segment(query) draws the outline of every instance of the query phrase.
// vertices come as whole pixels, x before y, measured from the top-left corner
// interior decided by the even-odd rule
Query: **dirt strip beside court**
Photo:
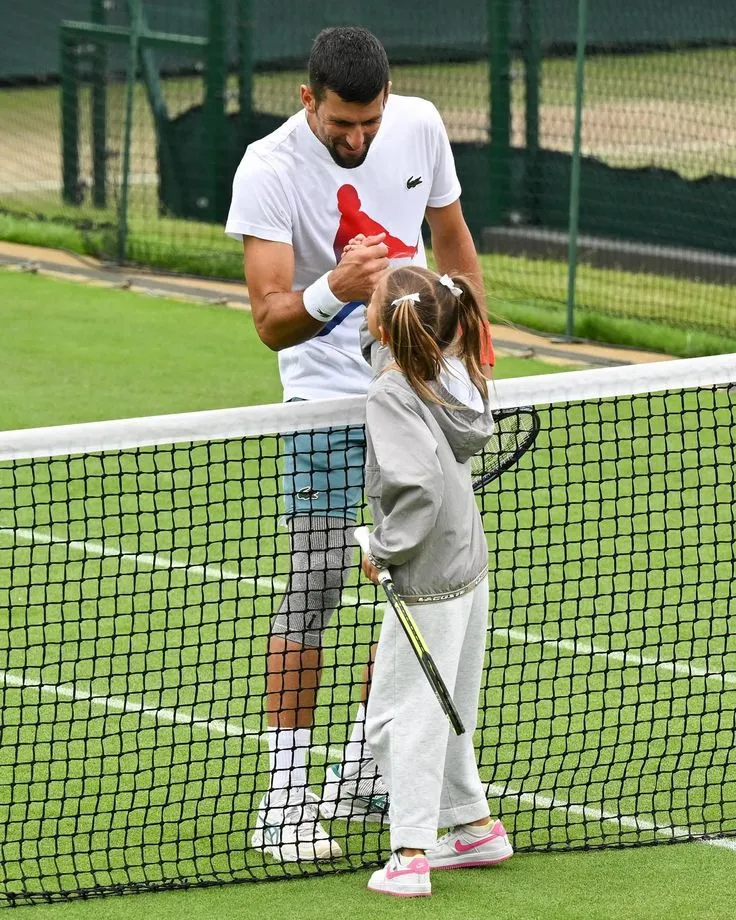
[[[219,304],[238,309],[251,309],[247,288],[243,283],[153,272],[127,267],[110,266],[90,257],[63,251],[0,241],[0,264],[15,270],[27,271],[99,285],[125,288],[155,296],[179,298],[210,304]],[[611,366],[669,360],[670,356],[639,350],[546,336],[521,328],[500,324],[492,326],[495,346],[499,354],[539,358],[548,362],[593,366]]]

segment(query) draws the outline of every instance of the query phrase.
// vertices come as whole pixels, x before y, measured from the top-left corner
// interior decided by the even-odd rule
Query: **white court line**
[[[569,803],[559,799],[545,796],[535,793],[522,793],[507,786],[502,786],[491,783],[486,786],[487,794],[501,798],[516,799],[520,802],[528,803],[547,810],[560,810],[590,818],[605,823],[614,823],[622,829],[649,830],[660,836],[672,838],[689,838],[694,836],[688,828],[674,825],[662,826],[636,816],[624,816],[596,808]],[[690,842],[720,847],[736,851],[736,839],[728,838],[712,838],[705,840],[694,838]]]
[[[522,802],[539,806],[547,810],[563,810],[572,814],[576,814],[606,823],[614,823],[623,828],[633,828],[637,830],[649,830],[664,836],[690,836],[688,828],[672,826],[659,826],[654,823],[636,816],[624,816],[611,812],[607,812],[597,808],[569,803],[563,800],[534,793],[523,793],[507,786],[495,785],[491,783],[486,786],[488,794],[498,797],[512,798]]]
[[[73,686],[47,684],[5,671],[0,671],[0,682],[9,687],[37,689],[40,693],[60,699],[75,701],[85,701],[106,711],[139,713],[155,720],[173,724],[188,724],[203,728],[210,732],[227,736],[249,736],[263,738],[261,730],[251,729],[239,724],[222,720],[212,720],[176,709],[157,707],[147,703],[130,701],[123,698],[107,696],[99,696]]]
[[[731,850],[736,852],[736,838],[711,838],[700,842],[709,845]]]
[[[74,702],[87,702],[105,711],[138,713],[155,721],[171,724],[187,724],[215,735],[252,738],[265,745],[267,741],[266,733],[258,729],[251,729],[242,724],[226,720],[213,720],[206,717],[176,709],[159,707],[141,702],[133,702],[120,697],[95,695],[75,686],[48,684],[6,671],[0,671],[0,683],[8,687],[37,690],[39,693]],[[341,760],[343,755],[341,749],[314,746],[309,750],[322,755]]]
[[[157,721],[192,725],[214,734],[252,737],[265,744],[265,733],[229,721],[209,719],[175,709],[161,708],[113,697],[100,697],[76,688],[45,684],[0,671],[0,682],[8,686],[32,688],[57,697],[81,701],[85,700],[108,711],[138,712]],[[117,557],[156,568],[187,570],[215,580],[240,580],[257,584],[262,581],[279,590],[285,589],[277,579],[248,577],[220,566],[192,566],[162,554],[130,554],[94,541],[70,541],[42,531],[21,529],[0,529],[0,533],[18,537],[33,542],[52,544],[60,543],[72,549],[97,555]],[[567,640],[549,640],[525,630],[509,628],[489,628],[495,632],[525,643],[552,644],[579,654],[600,655],[620,660],[628,664],[646,664],[672,672],[720,680],[724,683],[736,683],[736,675],[718,672],[708,672],[690,665],[673,662],[666,662],[629,652],[610,651],[587,642]],[[542,808],[560,810],[639,830],[650,830],[662,836],[690,836],[689,829],[680,827],[661,827],[638,817],[623,816],[587,806],[581,806],[534,793],[523,793],[510,787],[489,784],[486,789],[490,795],[516,799]],[[311,752],[339,761],[343,758],[341,749],[313,746]],[[699,842],[736,851],[736,841],[728,838],[715,838]],[[359,602],[358,596],[345,593],[342,600],[354,604]]]
[[[104,557],[119,558],[137,565],[142,565],[156,569],[171,570],[177,569],[196,574],[215,581],[241,581],[258,586],[263,585],[280,594],[287,590],[287,580],[276,577],[256,576],[245,576],[237,570],[217,565],[193,565],[185,561],[177,560],[168,554],[134,553],[126,552],[119,547],[94,541],[74,541],[56,534],[36,529],[16,528],[0,528],[0,534],[20,539],[33,544],[62,545],[80,553]],[[357,594],[345,591],[341,596],[345,605],[360,608],[373,608],[373,603],[364,603]]]
[[[250,737],[262,744],[266,743],[266,733],[230,721],[209,719],[170,708],[160,708],[115,697],[97,696],[72,686],[46,684],[27,678],[0,671],[0,682],[7,686],[35,689],[42,693],[58,698],[87,702],[106,711],[136,712],[157,722],[188,724],[216,735]],[[692,836],[687,828],[674,826],[663,827],[638,817],[624,816],[591,807],[578,805],[535,793],[523,793],[508,786],[501,786],[490,783],[486,788],[488,794],[499,798],[514,799],[547,810],[560,810],[617,825],[621,828],[652,831],[661,836],[674,837],[687,837]],[[340,762],[343,755],[342,749],[322,746],[313,746],[309,752]],[[736,841],[728,838],[713,838],[703,841],[693,841],[736,851]]]
[[[650,665],[677,674],[689,676],[703,676],[706,680],[714,679],[726,684],[736,684],[736,675],[722,672],[709,672],[686,663],[660,661],[654,658],[629,652],[610,651],[587,642],[569,640],[547,639],[540,635],[519,628],[497,628],[489,627],[489,631],[507,636],[523,643],[551,644],[578,654],[602,656],[620,660],[629,665]],[[549,809],[556,809],[606,822],[616,823],[621,827],[650,830],[662,836],[677,837],[690,837],[688,828],[672,826],[662,827],[638,817],[623,816],[587,806],[581,806],[533,793],[522,793],[509,787],[491,784],[487,786],[488,793],[497,797],[513,798]],[[736,840],[728,838],[714,838],[697,842],[736,851]]]
[[[736,674],[730,672],[708,671],[685,662],[666,661],[650,656],[639,655],[635,652],[611,650],[586,641],[559,639],[546,639],[541,635],[527,630],[516,628],[499,628],[489,627],[489,631],[507,636],[516,641],[526,644],[537,644],[552,645],[579,655],[601,656],[620,661],[627,665],[638,666],[651,666],[659,670],[664,670],[677,676],[702,677],[706,680],[718,681],[726,686],[736,686]]]
[[[168,554],[134,553],[126,552],[119,547],[94,541],[76,541],[37,529],[19,529],[0,528],[0,534],[11,536],[34,544],[63,545],[77,552],[103,557],[113,557],[152,568],[169,570],[180,569],[218,581],[244,581],[257,585],[262,584],[280,591],[285,590],[286,584],[277,578],[243,576],[239,571],[216,565],[192,565],[185,561],[176,560]]]
[[[124,552],[121,548],[93,541],[72,541],[54,534],[34,529],[18,529],[0,528],[0,534],[47,545],[61,545],[84,554],[116,558],[157,569],[171,570],[177,569],[198,574],[216,581],[236,580],[258,585],[263,583],[273,590],[284,592],[287,586],[285,579],[243,576],[239,571],[219,566],[190,565],[165,554],[134,554]],[[32,687],[50,695],[79,701],[86,700],[97,706],[115,711],[138,712],[166,722],[196,725],[218,734],[241,736],[256,736],[265,744],[265,735],[258,730],[248,729],[236,723],[209,719],[173,709],[159,708],[114,697],[99,697],[74,687],[69,688],[59,685],[51,685],[16,676],[0,670],[0,682],[10,686]],[[341,760],[343,755],[338,749],[313,746],[310,750],[325,757]],[[357,594],[343,592],[341,598],[344,603],[352,606],[373,608],[374,604],[363,604]]]
[[[16,529],[0,528],[0,534],[19,538],[31,543],[62,545],[79,552],[104,557],[112,557],[158,569],[173,570],[179,569],[218,581],[237,580],[258,586],[262,584],[282,594],[288,586],[284,579],[261,576],[254,577],[242,575],[239,571],[216,565],[191,565],[187,562],[178,560],[167,554],[127,553],[118,547],[93,541],[72,541],[49,532],[20,528]],[[680,676],[695,676],[736,686],[736,673],[709,671],[684,662],[666,661],[628,651],[611,650],[587,641],[560,639],[546,639],[543,635],[519,628],[503,628],[489,626],[487,631],[506,636],[522,643],[553,645],[580,655],[601,656],[620,661],[627,665],[650,666]],[[364,603],[357,594],[347,591],[342,593],[342,600],[346,605],[369,609],[373,607],[373,603]]]

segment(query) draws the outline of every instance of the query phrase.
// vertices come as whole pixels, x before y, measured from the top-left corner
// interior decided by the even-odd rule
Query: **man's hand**
[[[364,554],[362,558],[362,570],[364,574],[369,580],[375,584],[378,584],[378,576],[379,570],[373,565],[368,556]]]
[[[381,276],[389,268],[388,248],[384,242],[385,233],[361,238],[356,237],[345,246],[346,253],[336,268],[331,271],[329,277],[329,286],[335,296],[344,302],[355,301],[369,302]]]

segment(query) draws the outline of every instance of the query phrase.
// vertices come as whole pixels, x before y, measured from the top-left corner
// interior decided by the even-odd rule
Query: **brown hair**
[[[421,397],[434,402],[442,402],[428,385],[428,381],[435,381],[444,367],[446,354],[451,353],[462,359],[473,383],[483,396],[487,397],[487,382],[481,370],[481,344],[486,316],[468,280],[461,276],[452,276],[453,284],[463,292],[458,296],[441,283],[437,274],[418,265],[395,268],[387,277],[378,311],[379,324],[386,330],[394,360],[413,388]],[[415,303],[407,295],[419,294],[419,302]]]

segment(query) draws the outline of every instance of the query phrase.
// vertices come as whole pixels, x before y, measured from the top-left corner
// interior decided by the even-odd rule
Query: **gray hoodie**
[[[371,555],[378,567],[389,568],[399,593],[410,603],[433,602],[465,594],[487,575],[488,552],[482,521],[472,488],[470,458],[482,448],[492,433],[493,421],[487,399],[479,412],[469,408],[439,382],[431,385],[446,406],[420,399],[399,370],[390,366],[378,373],[369,386],[366,408],[366,493],[375,525],[370,537]],[[391,364],[387,351],[373,346],[373,368]]]

